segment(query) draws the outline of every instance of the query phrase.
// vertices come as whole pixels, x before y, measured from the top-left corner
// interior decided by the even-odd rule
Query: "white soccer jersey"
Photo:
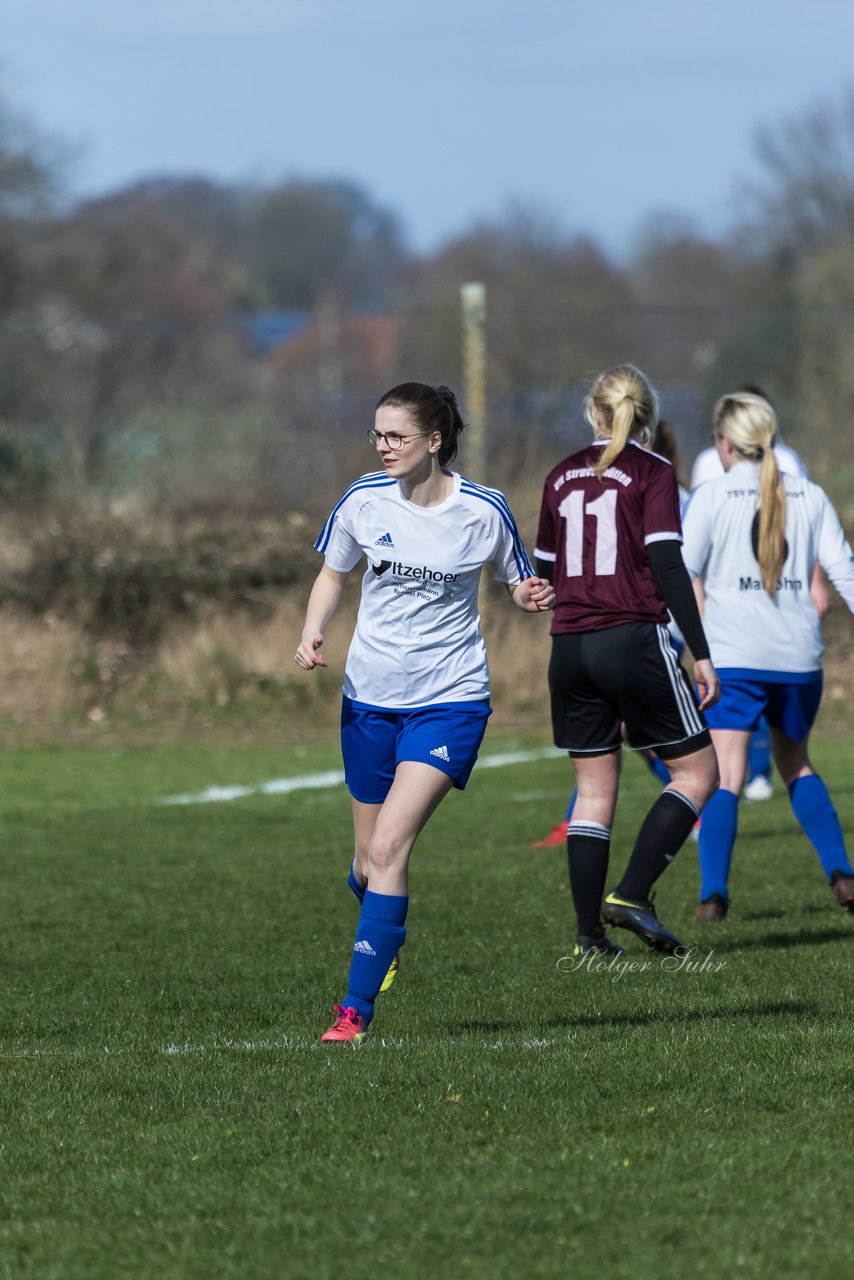
[[[345,667],[344,696],[377,707],[404,709],[446,702],[481,700],[489,697],[489,677],[485,646],[480,630],[477,600],[481,568],[489,563],[498,582],[514,584],[534,574],[506,500],[499,491],[479,486],[452,472],[453,492],[440,506],[424,508],[407,501],[395,479],[382,472],[361,476],[336,504],[315,545],[332,571],[350,572],[364,554],[367,559],[358,618]]]
[[[754,549],[754,526],[759,494],[759,463],[741,461],[718,479],[707,482],[692,493],[683,521],[683,556],[691,578],[702,577],[706,601],[703,622],[715,667],[787,674],[819,671],[824,648],[818,615],[808,590],[817,560],[849,606],[854,612],[854,559],[837,514],[824,491],[809,480],[785,475],[787,555],[773,599],[764,589]]]
[[[691,490],[724,474],[724,469],[716,446],[711,446],[701,451],[694,460],[691,477]],[[798,453],[788,445],[779,442],[773,447],[780,473],[809,479],[809,473]]]

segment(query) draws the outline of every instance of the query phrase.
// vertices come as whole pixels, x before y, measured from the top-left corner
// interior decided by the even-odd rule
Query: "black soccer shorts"
[[[553,635],[549,674],[554,744],[572,755],[598,755],[612,752],[622,744],[624,724],[628,745],[635,749],[653,748],[664,760],[684,756],[711,744],[709,732],[689,680],[676,655],[667,626],[649,622],[633,622],[598,631]]]

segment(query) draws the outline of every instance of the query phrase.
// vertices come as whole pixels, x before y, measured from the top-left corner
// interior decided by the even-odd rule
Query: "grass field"
[[[344,987],[356,911],[345,882],[350,850],[348,802],[342,786],[179,806],[160,803],[172,795],[339,768],[335,746],[293,750],[174,747],[11,749],[2,757],[3,913],[2,938],[0,1276],[60,1280],[315,1277],[602,1277],[837,1276],[854,1272],[849,1216],[854,1042],[851,987],[854,918],[838,909],[782,797],[743,809],[730,919],[724,926],[693,926],[696,848],[688,845],[660,885],[659,915],[696,948],[693,968],[665,964],[630,937],[627,970],[566,972],[572,936],[563,852],[528,847],[561,815],[569,769],[560,757],[476,771],[465,796],[451,795],[415,850],[408,943],[397,985],[382,998],[372,1032],[359,1050],[316,1043]],[[817,742],[815,753],[849,831],[854,820],[854,742]],[[628,760],[614,843],[616,870],[655,787],[641,763]],[[491,733],[484,753],[544,744]]]

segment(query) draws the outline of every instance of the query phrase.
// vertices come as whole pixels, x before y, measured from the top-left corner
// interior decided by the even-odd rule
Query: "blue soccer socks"
[[[818,774],[810,774],[795,780],[788,788],[792,810],[798,822],[816,850],[826,877],[829,883],[833,872],[838,870],[851,877],[854,873],[848,859],[841,824],[824,782]],[[703,825],[706,819],[704,810]]]
[[[795,780],[789,787],[791,806],[796,819],[815,848],[829,883],[835,870],[849,876],[854,874],[847,856],[842,828],[824,782],[818,775],[811,774]],[[699,856],[701,875],[700,899],[705,902],[713,894],[718,894],[728,903],[728,882],[733,849],[738,828],[738,797],[729,791],[720,788],[703,808],[699,842]]]
[[[699,859],[701,876],[700,899],[703,903],[714,893],[719,894],[726,903],[729,899],[728,881],[733,849],[737,833],[738,817],[738,796],[726,789],[718,789],[703,808],[699,839]]]
[[[354,945],[349,978],[348,992],[341,1005],[354,1009],[369,1023],[373,1015],[374,1003],[395,956],[404,944],[406,937],[405,921],[409,902],[408,895],[390,895],[375,893],[366,888]]]

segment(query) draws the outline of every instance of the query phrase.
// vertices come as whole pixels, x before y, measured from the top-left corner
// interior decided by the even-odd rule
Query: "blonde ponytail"
[[[651,443],[658,418],[658,398],[642,372],[632,365],[621,365],[605,371],[598,376],[584,404],[584,416],[598,438],[610,437],[593,467],[600,480],[607,469],[623,451],[631,437],[645,444]]]
[[[786,496],[773,447],[777,432],[776,416],[772,407],[764,397],[748,392],[733,392],[720,398],[713,409],[714,435],[728,439],[737,453],[744,459],[760,463],[756,556],[764,589],[773,598],[776,593],[787,552],[785,533],[786,511]]]
[[[757,554],[763,585],[767,593],[773,598],[776,592],[786,557],[787,547],[785,533],[786,497],[773,447],[768,445],[763,453],[759,479],[760,492],[758,518]]]

